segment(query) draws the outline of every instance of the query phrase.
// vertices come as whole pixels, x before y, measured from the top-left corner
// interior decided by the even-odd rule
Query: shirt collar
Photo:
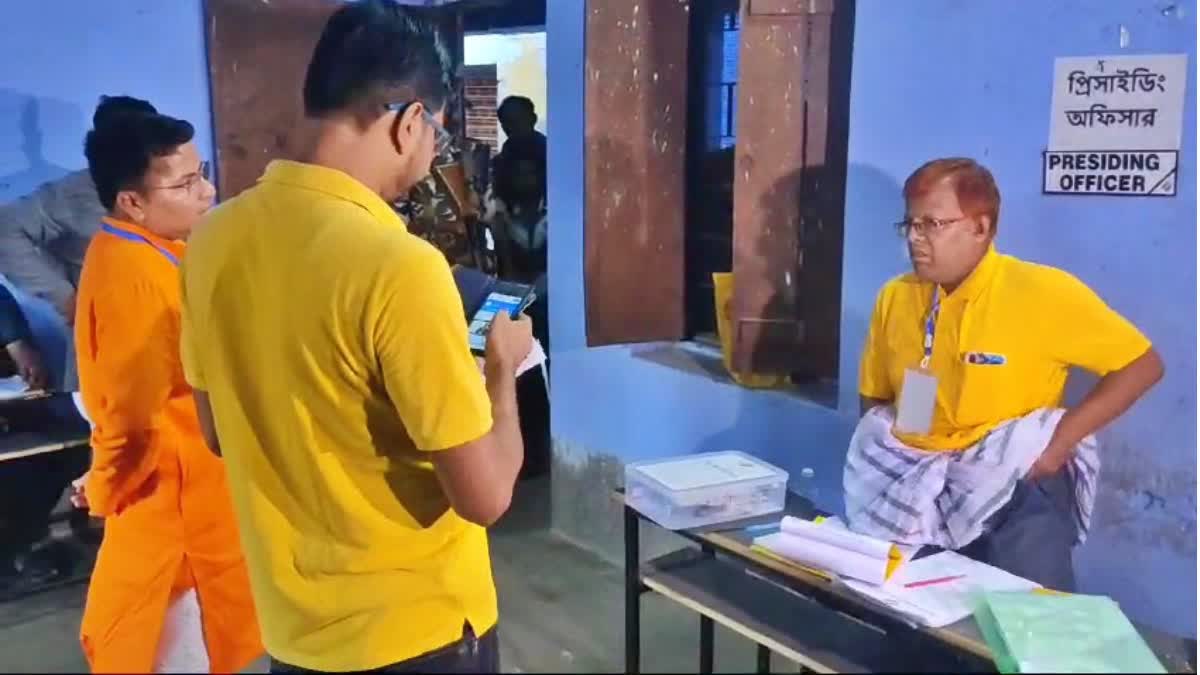
[[[168,239],[156,234],[149,230],[139,225],[110,216],[105,216],[101,221],[115,228],[125,231],[143,238],[153,245],[173,251],[177,251],[182,250],[185,246],[185,242]]]
[[[953,292],[946,297],[949,301],[958,299],[969,300],[973,299],[988,286],[994,277],[1000,256],[996,251],[994,244],[989,244],[988,248],[984,255],[971,273]]]
[[[269,164],[259,182],[283,184],[323,193],[333,197],[351,202],[365,209],[380,222],[405,228],[405,222],[393,208],[376,193],[351,176],[339,170],[320,165],[284,160],[274,160]]]

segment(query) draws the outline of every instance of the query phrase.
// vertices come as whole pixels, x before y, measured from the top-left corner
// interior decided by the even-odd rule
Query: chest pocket
[[[1024,388],[1029,385],[1029,355],[1013,349],[991,350],[974,348],[961,350],[958,365],[961,380],[956,407],[956,417],[959,424],[970,426],[1001,421],[1024,414]]]

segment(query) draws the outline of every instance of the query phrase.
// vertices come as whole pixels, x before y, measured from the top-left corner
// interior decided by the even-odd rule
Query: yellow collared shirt
[[[409,659],[460,639],[466,621],[481,635],[497,622],[497,605],[485,530],[460,518],[449,507],[432,467],[429,454],[481,438],[492,426],[490,402],[469,347],[463,306],[445,258],[427,242],[407,232],[403,222],[379,196],[346,174],[320,166],[275,161],[256,186],[217,208],[193,234],[183,268],[182,355],[187,381],[210,394],[266,648],[274,658],[307,669],[336,672],[368,670]]]
[[[936,326],[930,369],[939,383],[933,419],[929,434],[896,434],[904,444],[930,451],[957,451],[972,446],[1001,423],[1041,408],[1060,406],[1069,367],[1078,367],[1102,376],[1124,367],[1147,352],[1151,345],[1147,338],[1078,279],[1061,270],[1024,261],[989,250],[969,278],[952,293],[943,297]],[[922,359],[925,323],[931,308],[934,287],[909,273],[887,282],[878,296],[860,368],[860,394],[868,398],[892,401],[898,400],[906,370],[918,368]]]

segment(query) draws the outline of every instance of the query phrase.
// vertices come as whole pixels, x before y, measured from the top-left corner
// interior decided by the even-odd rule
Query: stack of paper
[[[1107,597],[1072,595],[1050,595],[1003,593],[988,593],[984,597],[976,614],[982,632],[993,652],[998,669],[1003,673],[1053,672],[1066,673],[1104,672],[1115,673],[1161,673],[1166,671],[1115,602]]]
[[[896,572],[903,561],[911,558],[917,549],[913,547],[902,547],[889,542],[851,532],[835,519],[814,522],[788,516],[782,519],[780,532],[755,539],[753,543],[776,555],[810,568],[831,573],[839,577],[856,579],[875,584],[881,584]]]
[[[971,615],[977,608],[984,592],[1027,592],[1039,588],[1038,584],[952,552],[947,551],[909,562],[902,567],[886,583],[876,584],[847,580],[846,587],[922,625],[937,628],[955,623]]]

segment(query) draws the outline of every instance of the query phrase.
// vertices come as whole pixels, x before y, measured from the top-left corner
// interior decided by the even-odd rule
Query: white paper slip
[[[846,580],[845,585],[852,590],[925,626],[939,628],[953,624],[971,615],[976,608],[980,594],[987,591],[1014,592],[1031,591],[1041,587],[1033,582],[952,552],[947,551],[907,563],[899,568],[896,574],[884,584],[872,584],[854,580]]]
[[[530,370],[544,364],[547,359],[544,349],[538,340],[533,339],[530,351],[518,367],[516,371],[516,376],[519,377]],[[481,376],[484,375],[484,367],[485,359],[482,357],[476,357],[476,361],[480,369]]]
[[[518,377],[532,369],[541,366],[547,359],[544,349],[538,340],[534,339],[529,353],[524,360],[519,366],[516,373]]]

